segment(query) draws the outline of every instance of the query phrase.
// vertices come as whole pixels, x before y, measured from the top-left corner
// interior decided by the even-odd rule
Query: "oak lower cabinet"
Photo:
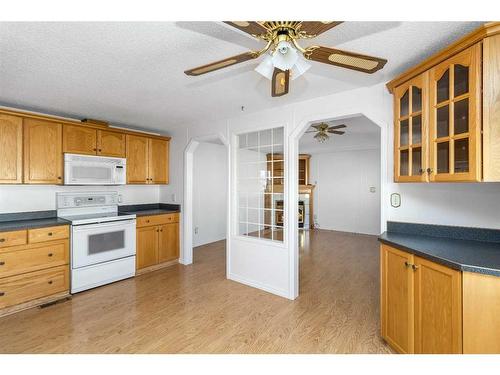
[[[137,219],[137,244],[136,267],[138,272],[150,269],[154,269],[169,265],[179,258],[179,213],[168,214],[149,216],[142,216]]]
[[[8,314],[45,303],[69,296],[69,226],[50,227],[6,232],[0,232],[0,316]]]
[[[461,272],[440,265],[386,245],[381,245],[381,329],[382,337],[397,351],[401,353],[462,353],[462,276]]]

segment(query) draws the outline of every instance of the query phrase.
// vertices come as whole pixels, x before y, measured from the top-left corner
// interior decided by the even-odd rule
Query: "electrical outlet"
[[[172,202],[176,202],[176,195],[177,194],[173,193],[171,195],[171,200]]]
[[[376,187],[375,186],[371,186],[369,189],[370,193],[375,193],[376,191]]]
[[[195,226],[195,231],[194,229],[195,234],[198,234],[198,229],[200,228],[196,227]]]
[[[118,194],[118,203],[122,203],[123,202],[123,198],[121,194]]]

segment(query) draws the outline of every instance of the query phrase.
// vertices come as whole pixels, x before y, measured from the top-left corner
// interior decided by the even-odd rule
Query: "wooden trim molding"
[[[97,129],[104,130],[108,130],[115,132],[134,135],[145,136],[152,138],[165,140],[169,141],[172,137],[152,134],[145,132],[139,131],[127,130],[120,128],[115,128],[111,126],[107,126],[102,124],[73,120],[67,118],[25,111],[14,109],[0,108],[0,114],[17,116],[31,119],[55,122],[61,124],[72,125],[76,125],[84,127]]]
[[[394,89],[394,88],[402,84],[420,74],[428,70],[447,59],[461,52],[471,46],[481,41],[487,37],[500,34],[500,22],[490,22],[483,25],[477,29],[453,43],[436,54],[430,57],[396,77],[385,85],[392,94]]]

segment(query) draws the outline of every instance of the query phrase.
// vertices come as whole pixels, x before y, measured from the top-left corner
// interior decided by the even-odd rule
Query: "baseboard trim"
[[[289,295],[287,290],[278,289],[273,287],[244,277],[233,273],[229,273],[227,277],[229,279],[246,285],[258,289],[271,293],[287,299],[293,300]]]
[[[179,263],[179,259],[174,260],[162,263],[148,267],[137,270],[136,271],[136,275],[134,276],[139,276],[143,274],[151,272],[171,266]]]
[[[22,303],[21,304],[0,309],[0,317],[2,317],[37,307],[44,305],[50,304],[61,300],[71,298],[69,291],[66,291],[49,296],[40,298],[30,301]]]

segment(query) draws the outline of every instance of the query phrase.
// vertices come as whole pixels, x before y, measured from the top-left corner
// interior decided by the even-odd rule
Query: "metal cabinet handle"
[[[53,255],[53,253],[49,253],[48,256],[48,257],[52,257]]]
[[[56,177],[60,180],[62,180],[62,177],[60,176]]]
[[[412,266],[412,264],[407,261],[404,262],[406,263],[404,263],[407,269],[408,268]]]
[[[54,281],[50,280],[49,279],[48,284],[52,284],[53,282]]]
[[[416,271],[419,267],[417,265],[413,264],[412,267],[413,271]]]
[[[102,149],[98,149],[99,152],[102,152]]]
[[[5,295],[5,292],[1,291],[0,292],[0,297]]]
[[[49,231],[48,236],[52,236],[53,234],[54,233],[50,232]]]
[[[5,242],[5,238],[0,238],[0,243]]]
[[[0,261],[0,266],[6,265],[5,264],[5,262],[4,261]]]
[[[427,170],[426,170],[428,174],[429,174],[433,173],[433,169],[431,168],[427,168]]]

